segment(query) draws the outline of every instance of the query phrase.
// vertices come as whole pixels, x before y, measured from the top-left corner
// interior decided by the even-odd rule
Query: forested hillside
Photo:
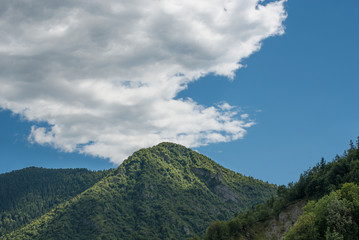
[[[86,191],[67,202],[60,205],[47,214],[23,228],[8,235],[4,239],[105,239],[184,239],[195,234],[203,234],[207,225],[217,219],[223,220],[230,219],[235,213],[243,211],[271,197],[276,191],[276,186],[239,174],[224,168],[202,155],[180,145],[169,143],[163,143],[154,147],[137,151],[125,161],[122,165]]]
[[[350,149],[344,152],[342,156],[337,155],[333,161],[328,163],[323,159],[315,166],[301,175],[297,183],[279,187],[277,195],[266,202],[257,206],[229,221],[218,221],[209,226],[204,236],[193,238],[196,239],[216,240],[227,239],[266,239],[268,227],[274,218],[279,223],[278,216],[286,211],[287,206],[303,201],[309,201],[304,208],[305,212],[291,230],[286,233],[282,233],[286,240],[316,240],[333,239],[351,240],[358,239],[359,213],[359,176],[359,138],[356,148],[351,140],[350,145]],[[280,239],[277,234],[273,239]],[[284,228],[284,223],[280,227]]]
[[[345,183],[340,190],[333,191],[328,195],[326,195],[317,201],[309,201],[305,207],[305,212],[298,220],[291,230],[285,235],[285,240],[318,240],[322,239],[331,240],[355,240],[359,239],[358,233],[359,231],[359,185],[352,183]]]
[[[34,219],[41,216],[49,211],[58,204],[69,200],[93,185],[105,176],[110,170],[93,172],[85,169],[48,169],[31,167],[20,170],[0,175],[0,236],[5,234],[27,224]]]

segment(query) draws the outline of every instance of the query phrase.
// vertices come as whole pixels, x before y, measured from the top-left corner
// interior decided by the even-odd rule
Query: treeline
[[[90,187],[104,177],[110,171],[90,171],[86,169],[48,169],[32,167],[0,175],[0,237],[29,223],[34,219],[39,217],[59,204],[72,198]]]
[[[320,199],[328,195],[333,197],[334,194],[340,194],[336,190],[340,189],[346,183],[352,183],[359,184],[359,136],[356,147],[350,140],[350,148],[341,156],[337,155],[332,162],[327,163],[322,157],[320,162],[315,166],[301,175],[297,183],[291,183],[286,186],[278,186],[277,195],[266,202],[255,207],[237,216],[233,219],[229,221],[217,221],[211,224],[208,228],[205,235],[201,237],[197,236],[192,239],[217,240],[226,239],[251,239],[255,234],[258,223],[262,222],[278,215],[285,207],[292,203],[302,199],[314,201],[314,203],[318,201],[325,201]],[[325,239],[326,229],[324,232],[322,224],[317,238],[310,239]],[[331,238],[326,239],[355,239],[344,236],[335,238],[330,234]],[[307,239],[305,238],[293,238],[294,235],[290,235],[285,239]],[[338,201],[348,201],[343,198],[338,198]],[[309,211],[310,207],[307,207],[307,212]]]

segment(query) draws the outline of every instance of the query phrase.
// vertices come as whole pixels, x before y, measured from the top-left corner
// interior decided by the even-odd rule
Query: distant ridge
[[[27,224],[46,213],[59,204],[69,200],[92,186],[106,175],[111,170],[101,171],[90,171],[86,169],[49,169],[33,167],[29,167],[19,170],[13,171],[8,173],[0,174],[0,237],[3,235],[21,227]]]
[[[145,239],[185,239],[196,234],[202,234],[208,224],[218,219],[223,220],[229,219],[235,214],[264,201],[272,196],[277,191],[275,186],[231,171],[221,166],[203,155],[177,144],[169,143],[162,143],[153,147],[139,150],[123,162],[121,166],[111,172],[92,187],[83,192],[69,201],[63,203],[37,220],[2,239]]]

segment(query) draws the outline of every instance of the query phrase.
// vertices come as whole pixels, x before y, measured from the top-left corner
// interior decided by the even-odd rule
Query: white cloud
[[[249,116],[249,114],[245,113],[246,114],[242,114],[240,115],[242,119],[247,119]]]
[[[186,1],[164,0],[153,1],[143,0],[126,1],[112,0],[57,0],[53,1],[41,0],[25,1],[13,0],[0,2],[0,106],[22,115],[29,120],[49,122],[50,128],[33,126],[29,139],[40,144],[49,144],[64,151],[75,151],[107,158],[118,164],[136,149],[149,146],[162,141],[173,141],[192,147],[218,142],[226,142],[241,138],[252,124],[244,113],[239,118],[236,108],[226,103],[217,106],[203,107],[191,99],[176,99],[177,94],[187,87],[188,83],[210,73],[232,78],[236,69],[241,67],[240,60],[259,50],[262,39],[283,33],[283,22],[286,16],[282,0],[265,4],[257,0],[209,0]]]

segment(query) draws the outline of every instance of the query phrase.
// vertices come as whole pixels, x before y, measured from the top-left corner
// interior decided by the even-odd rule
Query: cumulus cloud
[[[286,17],[283,0],[267,2],[259,0],[202,0],[192,1],[158,0],[154,1],[142,0],[125,1],[121,0],[29,0],[12,0],[0,2],[0,107],[10,110],[32,121],[46,121],[50,127],[33,126],[29,138],[32,142],[50,145],[58,149],[69,152],[76,151],[106,158],[117,164],[139,147],[145,147],[164,141],[171,141],[194,147],[219,142],[226,142],[242,138],[247,128],[254,124],[245,113],[239,113],[238,108],[225,103],[208,107],[202,106],[191,99],[177,99],[177,94],[186,88],[189,82],[197,80],[209,74],[222,75],[232,79],[236,70],[241,67],[240,60],[260,49],[262,39],[283,33],[283,22]]]

